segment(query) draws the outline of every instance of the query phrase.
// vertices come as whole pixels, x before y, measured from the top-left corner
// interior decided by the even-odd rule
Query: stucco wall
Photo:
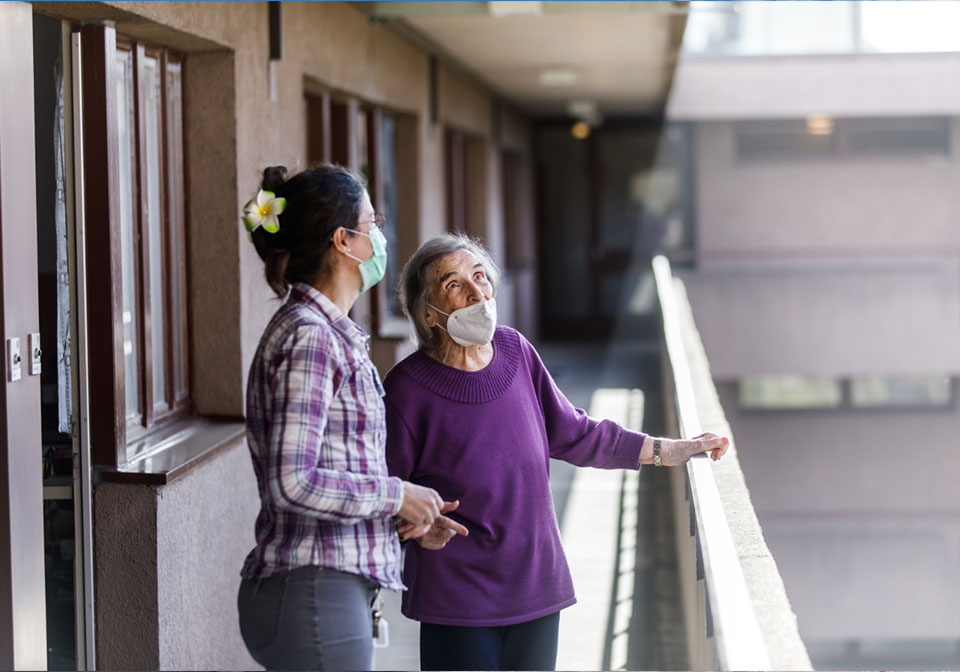
[[[247,651],[240,636],[236,603],[240,569],[247,554],[254,546],[254,522],[259,511],[257,488],[247,446],[243,441],[219,454],[215,460],[203,464],[159,491],[157,523],[158,550],[157,572],[159,588],[159,669],[199,670],[208,669],[252,669],[257,667]]]
[[[253,524],[259,509],[256,485],[246,445],[242,442],[226,449],[165,487],[102,483],[95,492],[95,565],[97,648],[97,662],[99,669],[256,669],[240,637],[236,606],[239,572],[245,557],[254,544]]]

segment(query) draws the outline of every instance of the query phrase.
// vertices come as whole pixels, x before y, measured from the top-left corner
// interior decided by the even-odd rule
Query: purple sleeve
[[[275,407],[274,420],[269,437],[270,447],[265,477],[270,494],[278,508],[344,524],[354,524],[366,519],[382,518],[395,514],[402,504],[402,486],[400,479],[319,467],[323,462],[324,437],[332,399],[345,380],[340,363],[333,355],[335,345],[326,330],[313,327],[301,327],[294,335],[287,356],[280,362],[272,380]]]
[[[556,385],[533,346],[521,336],[522,350],[531,372],[542,410],[551,457],[579,466],[586,466],[605,469],[639,469],[640,453],[646,434],[627,430],[611,420],[599,420],[589,417],[586,412],[573,406]]]

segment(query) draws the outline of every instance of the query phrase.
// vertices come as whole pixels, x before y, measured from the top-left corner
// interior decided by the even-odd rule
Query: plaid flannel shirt
[[[247,392],[246,434],[260,493],[261,509],[255,525],[256,545],[247,557],[241,573],[244,578],[262,578],[312,564],[364,576],[388,588],[401,589],[399,544],[392,517],[400,510],[403,494],[401,479],[389,476],[385,460],[385,415],[381,380],[367,353],[369,337],[328,298],[309,285],[298,283],[266,328],[251,366]]]

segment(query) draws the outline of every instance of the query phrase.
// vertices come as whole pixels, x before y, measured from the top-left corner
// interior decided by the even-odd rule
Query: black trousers
[[[555,670],[557,654],[559,617],[558,612],[535,620],[508,626],[488,627],[451,626],[422,623],[420,630],[420,657],[422,670]]]

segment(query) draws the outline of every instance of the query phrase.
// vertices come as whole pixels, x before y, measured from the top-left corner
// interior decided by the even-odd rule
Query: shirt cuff
[[[381,494],[382,509],[381,510],[385,517],[397,515],[402,507],[403,499],[403,480],[397,477],[388,477],[383,483]]]

